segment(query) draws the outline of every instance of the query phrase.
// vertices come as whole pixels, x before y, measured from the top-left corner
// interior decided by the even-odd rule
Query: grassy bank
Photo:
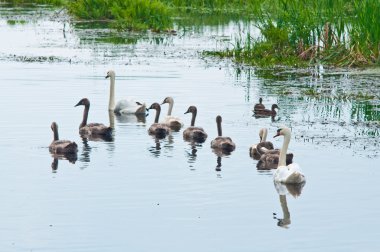
[[[263,66],[280,65],[302,66],[319,63],[327,65],[342,66],[353,66],[380,65],[380,29],[378,25],[380,21],[380,2],[373,0],[357,0],[353,1],[335,0],[322,0],[318,1],[310,0],[272,0],[271,10],[261,7],[258,16],[258,26],[261,32],[262,36],[258,38],[253,38],[248,35],[247,39],[235,41],[233,48],[212,52],[204,52],[208,55],[233,58],[235,61],[247,64]]]
[[[314,64],[322,64],[340,66],[353,66],[380,65],[380,14],[380,1],[376,0],[318,0],[232,0],[228,1],[220,0],[80,0],[73,1],[69,0],[8,0],[4,2],[16,4],[30,3],[62,5],[68,9],[69,13],[79,20],[103,21],[120,30],[147,30],[161,31],[173,28],[174,17],[192,16],[198,19],[203,16],[208,16],[216,14],[248,20],[254,20],[261,32],[261,37],[243,36],[233,42],[233,46],[219,51],[205,52],[206,55],[231,58],[235,61],[251,65],[266,66],[280,65],[303,66]]]
[[[59,5],[67,8],[71,15],[78,20],[93,21],[102,21],[110,23],[114,27],[120,30],[143,30],[150,29],[160,31],[173,28],[173,17],[193,16],[198,15],[198,17],[202,16],[219,15],[227,15],[230,17],[245,19],[251,18],[252,10],[259,5],[260,0],[232,0],[227,2],[220,0],[131,0],[116,0],[112,1],[106,0],[33,0],[5,0],[4,2],[14,4],[44,4]]]
[[[112,1],[102,0],[76,0],[78,1],[68,2],[67,5],[69,12],[77,18],[85,20],[97,20],[110,21],[115,28],[122,30],[142,30],[146,29],[161,30],[169,28],[172,26],[171,11],[167,6],[158,0],[116,0]]]

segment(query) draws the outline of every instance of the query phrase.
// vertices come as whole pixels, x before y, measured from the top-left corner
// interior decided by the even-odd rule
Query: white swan
[[[174,103],[174,101],[172,97],[166,97],[162,103],[161,105],[168,103],[169,105],[167,116],[165,117],[164,122],[166,124],[172,129],[177,131],[184,126],[180,118],[176,117],[175,117],[171,115]]]
[[[282,135],[284,136],[284,140],[283,145],[280,151],[279,161],[277,169],[274,172],[273,177],[275,182],[294,184],[303,183],[306,181],[304,174],[301,171],[299,167],[296,163],[288,164],[290,165],[286,166],[286,155],[291,136],[291,132],[289,128],[285,127],[277,130],[277,134],[273,137],[276,137]]]
[[[146,114],[146,107],[145,103],[143,103],[137,102],[132,99],[126,99],[118,101],[116,105],[115,104],[115,73],[113,70],[109,70],[105,78],[110,78],[110,88],[109,107],[108,105],[109,111],[113,111],[118,114]]]

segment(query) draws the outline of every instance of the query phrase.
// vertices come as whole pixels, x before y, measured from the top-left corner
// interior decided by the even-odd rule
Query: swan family
[[[291,137],[291,130],[285,126],[277,130],[277,134],[273,137],[284,136],[283,144],[281,149],[274,149],[273,143],[266,140],[268,133],[267,128],[261,128],[259,134],[260,142],[250,147],[249,154],[252,158],[259,160],[257,164],[257,169],[274,169],[273,178],[275,182],[287,184],[296,184],[305,182],[305,177],[297,164],[293,163],[293,154],[287,152]],[[152,110],[156,110],[154,123],[148,128],[148,134],[158,139],[162,139],[171,134],[171,131],[180,131],[184,124],[180,118],[172,115],[174,100],[171,96],[165,98],[161,104],[156,102],[147,109],[145,103],[134,100],[130,98],[121,100],[115,103],[115,71],[109,70],[105,78],[110,79],[110,88],[108,110],[112,113],[120,115],[125,115],[132,114],[145,116],[147,111]],[[90,101],[86,98],[82,98],[75,106],[84,106],[82,121],[79,126],[79,132],[80,136],[91,140],[113,138],[113,125],[109,126],[101,123],[87,123],[90,107]],[[229,155],[237,148],[231,138],[222,134],[222,116],[216,115],[217,137],[211,141],[211,148],[218,156]],[[185,141],[200,143],[204,143],[208,136],[202,127],[195,126],[195,121],[197,114],[197,107],[192,105],[188,109],[184,114],[192,113],[190,126],[183,131],[183,137]],[[49,151],[53,154],[76,154],[78,150],[77,143],[67,140],[59,140],[57,123],[55,121],[50,125],[53,132],[53,140],[49,147]],[[259,103],[255,105],[253,110],[256,115],[269,116],[275,116],[279,108],[276,103],[272,105],[271,110],[266,109],[260,97]],[[159,121],[161,110],[161,106],[168,103],[168,111],[163,121]]]

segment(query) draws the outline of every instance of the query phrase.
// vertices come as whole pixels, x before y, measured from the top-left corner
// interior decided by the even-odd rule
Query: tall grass
[[[173,16],[196,15],[217,13],[227,16],[227,14],[237,15],[240,19],[252,19],[256,21],[261,32],[262,36],[258,38],[239,39],[235,42],[234,49],[215,53],[221,56],[233,57],[238,61],[254,64],[295,64],[316,63],[331,64],[341,66],[356,66],[372,64],[380,65],[380,0],[230,0],[103,0],[6,0],[6,2],[17,3],[24,3],[29,2],[62,4],[66,6],[71,14],[80,19],[110,21],[117,29],[143,29],[162,30],[173,27]]]
[[[320,63],[341,66],[358,66],[375,64],[380,65],[380,0],[354,0],[350,1],[342,0],[266,0],[252,10],[256,14],[258,25],[263,37],[243,41],[235,42],[235,48],[240,48],[232,51],[217,52],[216,54],[222,56],[233,57],[238,61],[262,65],[274,64],[294,65],[298,57],[298,64],[311,63]],[[257,59],[251,59],[252,54]]]
[[[171,13],[170,9],[158,0],[116,0],[112,1],[104,0],[78,0],[73,2],[69,2],[68,5],[69,12],[81,19],[92,20],[104,20],[106,21],[115,20],[114,25],[119,29],[149,29],[160,30],[172,26]]]

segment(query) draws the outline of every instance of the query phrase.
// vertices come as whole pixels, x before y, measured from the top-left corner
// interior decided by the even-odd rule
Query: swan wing
[[[276,169],[273,176],[275,182],[286,183],[293,184],[302,183],[306,181],[305,177],[297,163],[293,163],[287,166],[281,166]]]
[[[144,113],[145,115],[146,107],[145,103],[139,103],[139,104],[133,99],[124,99],[126,100],[122,100],[118,101],[115,107],[114,112],[122,114],[129,114]]]

